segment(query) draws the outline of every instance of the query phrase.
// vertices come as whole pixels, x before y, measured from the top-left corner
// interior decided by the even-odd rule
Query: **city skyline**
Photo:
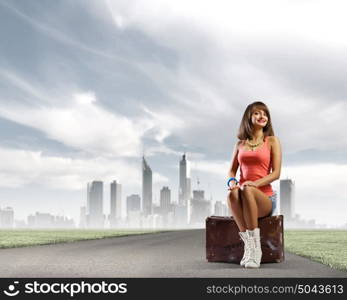
[[[84,224],[84,228],[103,227],[120,228],[123,226],[142,226],[143,219],[146,224],[146,218],[152,218],[159,217],[162,219],[157,220],[162,227],[178,226],[185,227],[193,225],[198,226],[204,226],[204,221],[212,212],[212,196],[210,200],[205,200],[204,194],[204,190],[193,191],[193,197],[191,197],[191,186],[189,166],[189,161],[185,152],[179,162],[179,167],[178,178],[179,184],[178,199],[172,202],[171,191],[168,186],[163,186],[160,190],[159,203],[153,203],[152,180],[152,170],[144,155],[142,157],[141,169],[142,171],[142,197],[138,194],[127,195],[124,203],[121,191],[122,185],[115,180],[110,184],[111,190],[109,201],[110,207],[109,216],[103,208],[106,200],[103,197],[103,181],[99,180],[95,180],[87,184],[87,208],[81,207],[81,217],[80,224]],[[126,211],[125,217],[121,211],[115,209],[118,205],[118,208],[124,207]],[[93,202],[94,208],[89,204]],[[201,204],[205,207],[201,210]],[[226,203],[222,204],[226,208]],[[152,225],[156,227],[160,225]],[[82,211],[85,211],[84,216]],[[199,194],[200,196],[194,196]]]
[[[186,190],[182,182],[190,183],[188,162],[185,152],[179,162],[178,180],[180,185],[177,201],[172,201],[170,188],[166,186],[161,187],[159,203],[152,203],[145,200],[138,194],[127,195],[124,203],[121,191],[122,185],[115,180],[110,183],[110,198],[104,198],[104,181],[96,180],[87,183],[87,196],[85,206],[80,207],[80,217],[78,221],[64,216],[56,216],[46,212],[38,212],[28,215],[26,221],[14,218],[14,210],[10,207],[0,208],[0,228],[78,228],[82,229],[95,228],[187,228],[191,227],[196,228],[205,227],[205,218],[212,215],[223,216],[231,216],[226,201],[215,200],[205,198],[205,191],[199,188],[199,179],[197,179],[197,189],[190,192],[190,187]],[[303,220],[295,210],[295,183],[290,179],[279,179],[280,190],[279,197],[274,215],[282,214],[287,228],[330,228],[325,224],[318,224],[315,219]],[[146,197],[152,194],[152,179],[145,176],[151,176],[152,170],[143,155],[141,167],[143,178],[142,194]],[[105,203],[109,203],[109,214],[104,209]],[[126,216],[121,213],[120,208],[126,208]],[[341,226],[331,228],[347,228],[347,222]]]

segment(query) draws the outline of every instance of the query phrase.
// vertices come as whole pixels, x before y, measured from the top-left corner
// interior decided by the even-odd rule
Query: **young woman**
[[[276,203],[276,196],[270,183],[280,178],[281,168],[281,148],[279,139],[274,136],[271,120],[270,113],[266,105],[262,102],[255,102],[247,106],[240,125],[238,136],[239,141],[235,145],[232,157],[230,170],[228,171],[229,179],[227,183],[229,192],[228,193],[227,201],[233,217],[237,224],[240,231],[239,234],[244,243],[244,255],[239,265],[249,268],[260,268],[262,253],[260,239],[260,231],[258,227],[258,218],[269,216],[273,213]],[[240,167],[240,181],[235,178],[239,165]]]

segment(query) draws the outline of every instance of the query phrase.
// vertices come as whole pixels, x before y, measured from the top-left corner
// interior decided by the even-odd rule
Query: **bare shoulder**
[[[275,136],[268,136],[268,139],[271,144],[274,144],[279,142],[279,138]]]
[[[240,145],[244,144],[243,143],[243,140],[238,140],[235,145],[235,149],[237,149],[238,150]]]
[[[269,136],[268,139],[270,147],[273,150],[277,150],[281,148],[280,143],[280,141],[278,137],[274,136]]]

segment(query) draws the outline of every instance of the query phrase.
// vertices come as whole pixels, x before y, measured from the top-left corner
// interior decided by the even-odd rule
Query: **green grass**
[[[80,230],[76,229],[68,230],[27,230],[0,230],[0,248],[7,248],[31,246],[38,245],[49,244],[53,244],[67,242],[71,242],[83,240],[96,239],[100,239],[110,237],[114,237],[143,234],[161,232],[157,230]]]
[[[312,260],[329,266],[332,268],[344,271],[347,271],[347,230],[324,230],[320,229],[318,230],[285,230],[284,235],[285,250],[298,255],[306,257]]]

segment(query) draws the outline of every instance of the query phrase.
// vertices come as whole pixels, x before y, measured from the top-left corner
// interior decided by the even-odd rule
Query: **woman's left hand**
[[[240,188],[242,189],[246,186],[249,185],[247,186],[252,186],[257,187],[257,184],[255,182],[251,181],[245,181]]]

